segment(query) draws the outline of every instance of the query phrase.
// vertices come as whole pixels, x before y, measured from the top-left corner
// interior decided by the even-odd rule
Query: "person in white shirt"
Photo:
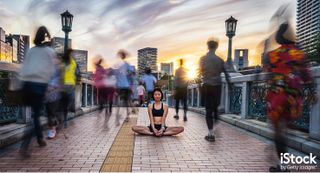
[[[23,91],[23,97],[26,105],[30,106],[32,110],[33,114],[33,123],[34,127],[32,133],[26,130],[24,136],[27,136],[22,143],[20,149],[20,154],[24,157],[30,157],[32,153],[28,149],[30,143],[34,134],[37,138],[37,141],[40,147],[46,146],[46,143],[43,138],[42,129],[40,121],[40,112],[44,104],[45,93],[49,82],[55,72],[57,55],[55,51],[49,46],[50,34],[45,26],[41,26],[37,31],[34,41],[35,46],[30,49],[27,53],[22,65],[20,73],[21,80],[24,84],[22,89]]]
[[[137,86],[137,91],[139,99],[140,106],[143,106],[144,102],[144,96],[146,91],[142,83],[143,82],[140,82],[138,88]]]

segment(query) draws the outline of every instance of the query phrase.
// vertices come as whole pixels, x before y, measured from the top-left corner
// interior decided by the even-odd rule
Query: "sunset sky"
[[[296,4],[296,0],[181,0],[88,0],[0,0],[0,27],[4,28],[7,33],[24,34],[31,35],[32,41],[35,30],[38,26],[43,25],[47,26],[52,36],[65,37],[61,29],[60,13],[69,10],[74,16],[73,27],[70,36],[72,40],[73,48],[77,49],[88,50],[90,62],[92,58],[99,54],[105,58],[107,63],[113,65],[116,61],[116,53],[118,49],[125,49],[129,51],[131,56],[129,60],[132,64],[137,64],[137,50],[146,47],[154,47],[158,48],[158,63],[163,62],[173,62],[177,64],[177,58],[185,58],[187,67],[191,70],[195,69],[198,58],[207,52],[206,42],[211,36],[220,39],[220,45],[218,49],[218,53],[222,58],[226,59],[227,51],[227,38],[225,35],[225,20],[231,16],[231,15],[238,20],[236,35],[233,39],[233,48],[249,48],[249,64],[254,65],[260,62],[260,54],[258,46],[268,35],[268,31],[270,31],[270,19],[280,5],[288,3],[295,9]]]

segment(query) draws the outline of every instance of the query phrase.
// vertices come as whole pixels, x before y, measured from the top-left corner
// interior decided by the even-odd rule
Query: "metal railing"
[[[225,79],[223,78],[222,92],[221,103],[220,107],[222,107],[225,111],[227,113],[239,114],[243,119],[254,119],[265,122],[267,121],[267,108],[266,97],[268,89],[268,85],[266,81],[269,74],[265,73],[259,74],[240,75],[231,77],[231,83],[233,83],[233,89],[231,93],[227,90]],[[305,87],[303,94],[303,115],[297,120],[290,123],[290,127],[308,132],[311,132],[316,137],[317,130],[312,129],[320,129],[316,122],[320,119],[318,118],[320,110],[320,104],[318,101],[317,105],[312,106],[309,100],[306,99],[309,97],[307,96],[313,92],[307,89],[311,87]],[[188,87],[188,105],[195,107],[201,107],[201,101],[198,100],[202,98],[200,90],[200,85],[195,85],[195,84]],[[312,72],[315,79],[315,82],[317,85],[316,89],[319,97],[320,89],[320,67],[313,67]]]

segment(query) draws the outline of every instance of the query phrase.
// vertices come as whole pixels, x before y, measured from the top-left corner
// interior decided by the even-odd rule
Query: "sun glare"
[[[188,72],[188,79],[191,80],[196,78],[197,74],[196,73],[196,69],[189,69]]]

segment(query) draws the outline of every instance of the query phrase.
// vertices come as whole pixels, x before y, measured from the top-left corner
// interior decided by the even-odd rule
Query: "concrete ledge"
[[[10,123],[12,124],[5,125],[1,127],[0,128],[0,148],[4,148],[4,147],[15,143],[18,142],[24,138],[24,132],[26,131],[31,132],[32,128],[32,125],[30,124],[22,124]],[[95,107],[87,107],[76,110],[76,113],[69,113],[68,116],[68,120],[75,118],[84,114],[85,114],[96,111],[98,108],[98,106],[93,106]],[[45,129],[47,122],[47,118],[43,117],[41,117],[41,122],[43,126],[43,129]]]
[[[269,139],[273,140],[274,132],[271,126],[264,122],[259,121],[250,119],[241,119],[240,115],[228,114],[223,114],[219,116],[219,119],[227,123],[238,127],[259,135]],[[312,153],[317,156],[320,156],[320,141],[315,140],[310,138],[308,133],[305,133],[300,131],[290,130],[289,128],[287,138],[287,145],[292,148],[305,153],[307,154]],[[204,116],[206,111],[202,108],[194,108],[190,107],[188,110],[198,113]]]

